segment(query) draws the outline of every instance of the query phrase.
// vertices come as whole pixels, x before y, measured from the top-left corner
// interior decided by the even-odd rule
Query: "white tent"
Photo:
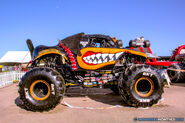
[[[27,63],[31,60],[31,56],[29,51],[8,51],[0,60],[0,64],[10,64],[14,63],[12,64],[21,63],[22,64]]]

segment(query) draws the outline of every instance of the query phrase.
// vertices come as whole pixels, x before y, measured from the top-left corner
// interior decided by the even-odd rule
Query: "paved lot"
[[[138,109],[125,106],[121,101],[120,97],[115,95],[109,90],[97,90],[96,93],[91,93],[95,90],[90,90],[86,91],[87,96],[82,96],[82,92],[77,94],[72,97],[64,97],[64,101],[73,106],[86,107],[92,107],[96,108],[101,107],[101,108],[105,107],[109,109],[73,109],[63,105],[63,102],[59,105],[53,110],[48,112],[41,113],[37,112],[33,112],[27,111],[23,109],[16,105],[18,98],[17,87],[17,83],[4,88],[0,88],[0,123],[42,123],[99,123],[125,123],[134,122],[134,117],[158,117],[162,118],[175,117],[181,117],[185,118],[185,83],[181,84],[174,85],[170,88],[165,88],[165,92],[163,95],[164,100],[161,101],[156,105],[148,109]],[[124,107],[118,108],[112,108],[116,105],[121,105]]]

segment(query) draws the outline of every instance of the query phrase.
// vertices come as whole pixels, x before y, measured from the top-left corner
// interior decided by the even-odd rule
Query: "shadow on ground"
[[[22,99],[21,101],[20,97],[17,97],[15,100],[15,104],[22,109],[28,110],[23,104]]]
[[[172,83],[173,86],[185,87],[185,83],[184,82],[181,82],[177,83]]]
[[[103,103],[111,105],[117,105],[128,106],[122,99],[120,95],[116,95],[114,92],[109,89],[93,88],[84,88],[86,89],[80,88],[69,88],[68,90],[67,88],[66,95],[68,97],[84,97],[86,96],[93,100]]]
[[[115,106],[116,105],[121,105],[125,107],[131,107],[127,105],[123,100],[120,95],[115,94],[114,92],[109,89],[93,88],[84,88],[78,87],[74,87],[72,88],[68,88],[66,91],[65,96],[69,97],[67,98],[74,97],[89,97],[89,98],[98,102]],[[21,101],[20,97],[17,97],[15,100],[15,104],[19,107],[23,109],[29,110],[23,105],[22,99]]]

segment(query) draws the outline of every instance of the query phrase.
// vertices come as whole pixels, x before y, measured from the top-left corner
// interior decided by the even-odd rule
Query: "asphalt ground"
[[[118,95],[114,95],[111,90],[107,89],[90,89],[86,90],[78,89],[72,89],[68,90],[66,95],[61,103],[54,109],[48,112],[35,112],[27,111],[21,108],[20,104],[21,104],[17,90],[18,90],[17,83],[4,88],[0,88],[0,123],[131,123],[138,122],[151,123],[173,122],[171,121],[136,121],[133,119],[140,118],[159,118],[163,120],[162,118],[185,118],[185,83],[173,84],[171,88],[165,88],[162,100],[157,104],[149,108],[136,108],[130,107],[124,104],[120,96]],[[63,103],[66,103],[74,107],[70,108]],[[122,107],[114,107],[117,105]],[[181,121],[177,122],[181,123]]]

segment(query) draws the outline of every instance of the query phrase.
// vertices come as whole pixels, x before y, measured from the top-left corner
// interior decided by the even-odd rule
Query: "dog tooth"
[[[99,54],[96,54],[97,59],[99,59],[102,54],[98,53]]]
[[[97,61],[95,60],[94,59],[93,64],[97,64]]]
[[[92,63],[94,62],[91,60],[89,60],[90,65]]]
[[[86,59],[85,62],[88,63],[90,61]]]
[[[88,59],[86,60],[90,60],[90,56],[85,57]]]
[[[112,57],[115,55],[113,54],[109,54],[109,58],[112,59]]]
[[[114,61],[114,57],[113,57],[108,61]]]
[[[110,54],[104,53],[106,54],[102,54],[102,56],[103,60]]]
[[[87,58],[85,57],[83,57],[84,62]]]
[[[124,52],[118,52],[120,53],[116,53],[116,60],[120,55]]]
[[[95,55],[94,53],[92,56],[91,54],[91,58],[94,59]]]
[[[98,64],[101,64],[102,62],[101,58],[100,60],[99,58]]]
[[[103,63],[108,62],[108,59],[107,58],[103,60]]]

